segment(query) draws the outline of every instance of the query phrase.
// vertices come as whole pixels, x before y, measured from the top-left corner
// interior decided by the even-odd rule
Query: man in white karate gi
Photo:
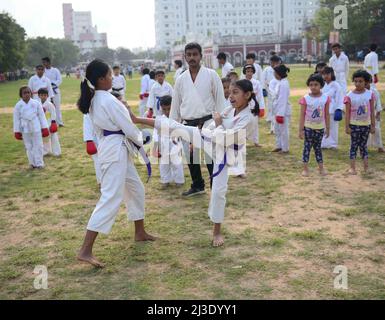
[[[338,43],[336,43],[332,45],[333,55],[329,61],[329,65],[333,68],[336,76],[336,81],[340,84],[343,89],[344,94],[347,93],[348,86],[347,85],[347,79],[349,75],[350,64],[348,56],[342,51],[342,46]]]

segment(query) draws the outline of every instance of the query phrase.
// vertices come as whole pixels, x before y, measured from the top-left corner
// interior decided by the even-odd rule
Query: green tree
[[[131,50],[124,48],[121,47],[116,50],[116,58],[120,63],[124,64],[128,64],[131,60],[136,59],[136,56]]]
[[[33,38],[27,39],[27,49],[26,62],[27,66],[32,68],[39,64],[41,64],[41,59],[44,57],[49,57],[53,60],[53,42],[48,39],[44,37],[36,37],[38,38]]]
[[[112,49],[106,47],[104,48],[99,48],[95,49],[92,53],[93,58],[98,59],[100,59],[111,65],[115,62],[115,51]]]
[[[24,65],[25,55],[26,49],[25,40],[26,34],[24,29],[7,13],[3,12],[4,13],[0,13],[0,71],[6,72],[9,71],[14,71],[23,67]]]
[[[54,65],[60,68],[68,67],[72,67],[76,66],[79,62],[80,58],[79,49],[78,47],[74,45],[72,41],[64,39],[49,39],[52,43],[52,61]]]

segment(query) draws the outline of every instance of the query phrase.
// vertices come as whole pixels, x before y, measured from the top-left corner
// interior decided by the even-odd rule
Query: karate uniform
[[[180,185],[185,183],[184,170],[182,154],[183,146],[180,139],[168,137],[169,136],[162,137],[161,135],[160,140],[160,152],[161,156],[160,163],[160,175],[162,184],[166,184],[175,183]],[[164,114],[161,118],[167,118]],[[156,128],[153,130],[157,130]]]
[[[272,103],[273,101],[271,93],[269,89],[269,85],[272,80],[275,79],[274,73],[274,69],[270,66],[269,66],[264,69],[262,76],[262,83],[263,89],[265,89],[268,95],[267,98],[268,103],[267,104],[267,114],[266,121],[271,122],[272,122],[273,118],[272,111]]]
[[[83,116],[83,138],[84,142],[93,141],[95,144],[97,148],[98,146],[98,139],[95,133],[93,125],[91,120],[89,116],[89,114]],[[99,160],[98,154],[94,154],[96,155],[92,155],[92,157],[94,164],[97,182],[99,184],[101,183],[101,179],[102,175],[101,170],[101,166]]]
[[[330,97],[331,101],[329,109],[330,117],[330,134],[328,138],[324,137],[322,143],[322,148],[327,149],[334,148],[338,148],[339,142],[338,144],[339,138],[339,122],[334,120],[336,110],[338,109],[343,111],[345,109],[345,105],[343,103],[344,97],[344,93],[342,88],[338,82],[334,81],[330,83],[325,85],[322,92]]]
[[[133,156],[137,153],[135,145],[143,146],[143,140],[141,132],[132,122],[128,111],[123,104],[107,91],[97,90],[92,101],[89,115],[93,124],[96,135],[99,141],[98,148],[98,154],[101,167],[102,176],[101,183],[101,197],[90,219],[87,229],[98,233],[109,234],[119,211],[122,202],[124,201],[126,205],[128,213],[128,220],[135,221],[143,220],[145,215],[145,190],[134,164]],[[103,133],[105,130],[116,132],[122,130],[125,135],[115,134],[106,137]]]
[[[141,80],[141,95],[148,94],[150,93],[151,87],[151,79],[149,75],[147,74],[148,75],[144,75]],[[143,97],[140,102],[139,107],[140,116],[143,117],[144,117],[146,110],[146,109],[148,102],[148,97]]]
[[[221,79],[214,70],[201,66],[194,83],[192,80],[191,74],[188,70],[181,75],[177,80],[174,89],[170,118],[178,122],[184,122],[204,118],[211,115],[215,112],[222,113],[225,107],[225,100],[223,86]],[[188,143],[184,143],[184,152],[188,158],[190,173],[193,179],[193,188],[204,189],[204,181],[202,177],[200,165],[201,159],[199,150],[194,149],[192,157],[190,151],[190,147]],[[212,171],[212,156],[205,152],[205,160],[209,170]],[[205,121],[203,127],[208,126],[212,121],[212,119]]]
[[[183,67],[179,68],[176,70],[176,71],[174,75],[174,84],[176,81],[179,77],[184,71]]]
[[[336,76],[336,80],[341,86],[345,95],[347,92],[347,79],[349,76],[349,70],[350,66],[349,59],[343,51],[340,56],[333,55],[329,61],[329,65],[333,68]]]
[[[270,129],[271,133],[275,134],[276,118],[275,120],[274,109],[274,103],[276,91],[276,87],[278,84],[278,80],[274,77],[270,82],[268,86],[269,102],[269,109],[268,111],[271,115],[271,127]]]
[[[260,81],[262,84],[263,78],[263,71],[261,67],[258,63],[254,63],[254,66],[256,71],[253,76],[253,79]],[[246,79],[246,77],[243,73],[241,76],[241,79]]]
[[[265,104],[263,94],[263,90],[260,81],[256,80],[252,77],[251,81],[253,85],[253,89],[260,107],[260,110],[265,110]],[[259,117],[255,115],[254,120],[254,129],[253,138],[252,140],[254,144],[259,144]],[[254,103],[252,100],[250,103],[250,110],[252,110],[255,108]]]
[[[230,72],[234,70],[234,68],[232,64],[228,62],[226,62],[222,67],[222,78],[226,78]]]
[[[375,134],[370,134],[368,146],[381,149],[384,148],[383,141],[382,142],[381,124],[381,120],[377,120],[377,115],[376,118],[376,123],[375,121],[376,130]],[[383,111],[383,109],[381,101],[381,96],[378,90],[372,85],[371,92],[372,90],[375,100],[375,106],[376,114]]]
[[[54,98],[54,94],[51,83],[50,79],[43,75],[40,79],[36,74],[29,79],[28,87],[31,89],[33,96],[31,97],[35,100],[41,101],[40,100],[38,96],[38,92],[40,89],[44,89],[48,90],[49,99]]]
[[[364,62],[364,67],[366,71],[372,75],[372,77],[379,74],[379,68],[378,55],[377,53],[372,51],[367,55],[366,56]],[[375,86],[374,82],[371,86]]]
[[[27,104],[22,99],[17,103],[14,109],[13,115],[14,133],[18,132],[22,133],[24,143],[30,165],[34,167],[44,167],[43,152],[43,146],[42,129],[48,128],[48,124],[41,103],[31,98]]]
[[[59,140],[58,132],[54,133],[50,133],[50,136],[43,139],[44,147],[44,156],[50,154],[55,155],[53,156],[57,157],[61,155],[61,148]],[[47,120],[48,126],[50,126],[53,120],[57,122],[57,115],[55,106],[48,100],[42,105]]]
[[[273,112],[274,117],[279,116],[284,117],[284,124],[275,123],[276,148],[280,149],[284,152],[289,152],[289,144],[290,124],[292,111],[291,105],[289,101],[290,91],[290,87],[289,82],[286,78],[281,80],[277,80],[277,83],[274,89],[274,93]]]
[[[62,77],[60,71],[56,68],[51,67],[50,69],[45,69],[45,73],[44,75],[50,80],[54,95],[53,100],[56,110],[56,120],[59,125],[63,125],[63,122],[61,108],[61,95],[60,88],[59,88],[62,83]]]
[[[126,98],[126,80],[124,76],[123,75],[119,75],[117,76],[113,75],[112,86],[112,91],[118,92],[123,98],[124,101]]]
[[[229,168],[234,162],[229,159],[234,159],[230,154],[234,155],[234,149],[224,144],[230,138],[238,135],[238,141],[231,140],[230,144],[238,143],[243,148],[237,152],[246,153],[246,139],[252,139],[253,129],[254,131],[253,120],[253,116],[248,108],[243,109],[239,114],[235,116],[235,109],[231,106],[222,111],[223,124],[217,128],[213,122],[201,131],[197,128],[193,127],[184,126],[175,121],[163,117],[156,120],[156,127],[161,133],[172,134],[177,130],[180,132],[186,132],[186,134],[181,134],[181,138],[191,141],[197,141],[201,142],[194,145],[198,148],[211,148],[211,141],[216,147],[216,157],[214,167],[214,172],[218,174],[220,166],[223,162],[225,151],[228,156],[228,165],[224,166],[223,171],[213,179],[213,183],[208,214],[213,223],[223,223],[226,203],[226,195],[228,188],[228,182],[229,176],[228,172]],[[209,143],[204,142],[209,141]]]

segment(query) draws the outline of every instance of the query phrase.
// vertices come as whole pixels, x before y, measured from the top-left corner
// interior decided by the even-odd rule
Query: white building
[[[191,34],[202,36],[216,35],[220,37],[233,36],[255,36],[257,41],[271,40],[271,38],[290,39],[301,37],[304,23],[313,18],[316,11],[319,7],[319,0],[200,0],[155,0],[155,14],[156,44],[157,48],[167,49],[173,47],[175,43],[185,40],[186,35]]]
[[[96,48],[107,47],[107,33],[98,33],[97,27],[92,25],[92,16],[90,11],[86,11],[82,12],[74,11],[71,4],[65,3],[63,6],[63,14],[64,30],[65,38],[70,40],[79,47],[82,54],[89,52]]]

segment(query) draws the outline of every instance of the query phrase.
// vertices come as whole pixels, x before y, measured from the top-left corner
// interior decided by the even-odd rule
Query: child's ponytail
[[[251,100],[249,100],[254,102],[254,107],[251,111],[254,116],[259,116],[260,112],[260,106],[257,100],[255,92],[253,92],[251,98]]]
[[[98,79],[106,77],[110,69],[109,65],[100,60],[93,60],[87,67],[86,72],[86,76],[80,87],[81,93],[80,97],[78,101],[77,105],[80,111],[84,114],[88,114],[91,106],[91,102],[95,93],[95,88],[97,85]]]

